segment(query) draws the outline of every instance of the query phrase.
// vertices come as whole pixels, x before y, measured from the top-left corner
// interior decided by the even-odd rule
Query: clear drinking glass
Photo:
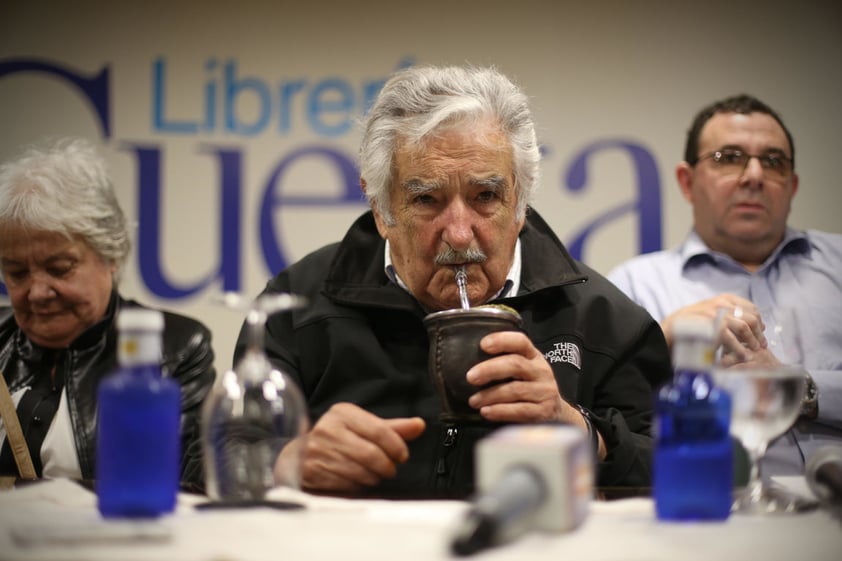
[[[802,355],[796,315],[792,309],[781,308],[773,311],[761,310],[768,345],[766,349],[754,352],[747,351],[735,362],[734,353],[730,353],[728,365],[718,364],[714,371],[714,381],[732,395],[731,434],[740,441],[748,454],[751,465],[748,484],[743,492],[738,494],[733,507],[733,513],[776,513],[797,511],[799,504],[798,497],[775,488],[764,482],[760,470],[760,463],[770,442],[790,429],[799,416],[806,389],[806,372],[801,365]]]
[[[222,303],[230,308],[246,310],[247,346],[245,353],[234,369],[225,372],[206,400],[203,410],[202,434],[208,496],[224,506],[247,506],[267,504],[266,493],[274,487],[300,488],[301,446],[286,448],[293,440],[303,438],[309,429],[309,419],[303,394],[290,377],[270,364],[264,350],[265,323],[269,315],[303,306],[305,299],[289,294],[266,295],[249,304],[244,303],[236,294],[226,294]]]
[[[717,384],[731,394],[732,402],[731,434],[741,442],[748,454],[751,465],[748,483],[745,490],[735,499],[733,512],[772,512],[791,511],[796,509],[796,497],[770,489],[761,477],[760,462],[770,442],[787,431],[798,417],[806,387],[804,371],[800,366],[778,366],[719,369],[714,370],[714,378]]]
[[[760,309],[760,313],[766,326],[765,333],[769,349],[780,362],[789,365],[804,365],[804,347],[800,332],[798,309],[791,307],[781,307],[776,309],[768,308]]]

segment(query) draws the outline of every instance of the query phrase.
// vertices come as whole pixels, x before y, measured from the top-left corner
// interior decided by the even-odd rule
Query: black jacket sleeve
[[[618,359],[613,373],[604,379],[602,386],[595,394],[591,419],[593,425],[603,437],[607,451],[606,459],[598,465],[598,486],[651,486],[654,441],[652,433],[653,421],[654,397],[658,387],[669,381],[671,374],[669,355],[663,334],[657,323],[650,318]]]
[[[186,489],[199,491],[204,489],[204,480],[200,420],[203,404],[215,381],[214,356],[211,344],[211,333],[203,324],[191,318],[165,312],[164,350],[164,370],[181,386],[181,483]]]

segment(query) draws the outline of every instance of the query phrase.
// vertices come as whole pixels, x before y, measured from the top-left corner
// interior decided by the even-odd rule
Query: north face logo
[[[581,371],[581,352],[579,348],[575,343],[569,342],[560,342],[554,344],[554,348],[543,355],[550,364],[562,362],[571,364]]]

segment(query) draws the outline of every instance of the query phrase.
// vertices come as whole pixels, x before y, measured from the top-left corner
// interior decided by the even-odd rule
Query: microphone
[[[821,502],[834,507],[842,507],[842,446],[825,445],[819,448],[813,453],[806,464],[805,475],[808,485],[812,491]]]
[[[450,550],[457,555],[469,555],[484,549],[511,541],[531,529],[558,532],[569,530],[579,526],[586,516],[593,489],[593,455],[589,441],[581,430],[568,425],[510,425],[499,429],[477,444],[475,452],[478,491],[465,517],[453,536]]]

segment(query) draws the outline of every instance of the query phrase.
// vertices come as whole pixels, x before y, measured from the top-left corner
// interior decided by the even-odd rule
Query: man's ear
[[[373,214],[378,231],[382,238],[388,239],[388,227],[375,203],[370,202],[370,206]],[[361,176],[360,181],[361,189],[365,195],[367,186],[366,181]]]
[[[692,196],[692,182],[694,170],[692,166],[684,160],[676,166],[676,178],[682,193],[685,199],[692,204],[693,201]]]

